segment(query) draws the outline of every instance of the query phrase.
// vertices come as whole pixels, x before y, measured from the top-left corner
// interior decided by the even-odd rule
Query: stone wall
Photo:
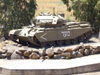
[[[15,44],[17,43],[13,44],[14,45],[19,47],[18,49],[6,48],[6,44],[8,44],[8,41],[4,41],[6,42],[0,43],[0,59],[70,59],[77,58],[90,55],[96,54],[100,53],[100,46],[94,46],[86,45],[85,47],[83,43],[81,43],[77,46],[72,48],[68,47],[64,49],[62,48],[54,48],[53,46],[50,48],[45,49],[45,48],[40,49],[36,49],[28,48],[27,49],[21,46],[23,45],[19,44]]]

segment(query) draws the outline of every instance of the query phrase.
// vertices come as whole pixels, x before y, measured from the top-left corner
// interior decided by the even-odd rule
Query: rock
[[[6,45],[7,44],[10,42],[7,40],[4,41]]]
[[[97,48],[99,53],[100,51],[100,46],[97,46],[96,50]]]
[[[89,55],[89,50],[87,49],[84,50],[84,55]]]
[[[79,49],[79,52],[82,54],[84,54],[84,49]]]
[[[28,57],[30,55],[30,51],[26,50],[28,51],[25,51],[23,55]]]
[[[12,49],[8,49],[7,53],[7,57],[8,57],[13,54],[13,52],[16,50]]]
[[[79,50],[80,46],[76,46],[78,47],[74,47],[72,50],[72,51],[76,51]]]
[[[24,53],[24,52],[28,50],[26,49],[22,47],[23,48],[21,48],[17,50]]]
[[[24,53],[18,50],[16,50],[16,53],[20,55],[24,55],[22,54]]]
[[[9,44],[12,45],[14,45],[16,43],[14,41],[10,40],[9,39]],[[16,45],[16,46],[17,46],[18,45]]]
[[[90,47],[92,46],[89,45],[85,46],[85,49],[90,49]]]
[[[93,54],[97,54],[99,52],[98,49],[92,49],[91,54],[90,52],[91,56]]]
[[[39,49],[39,51],[38,51],[41,56],[45,56],[46,54],[45,49]]]
[[[72,58],[76,58],[76,56],[77,56],[75,51],[72,51],[71,54]]]
[[[63,51],[65,52],[71,52],[72,50],[72,48],[68,48]]]
[[[26,49],[30,52],[28,53],[31,54],[32,53],[32,49]]]
[[[6,58],[8,56],[5,54],[0,54],[0,58]]]
[[[48,48],[46,51],[46,54],[50,57],[54,55],[54,52],[52,48]]]
[[[52,57],[56,59],[58,56],[57,54],[56,54]]]
[[[5,54],[7,51],[6,47],[5,49],[3,48],[4,49],[0,49],[0,54]]]
[[[70,52],[66,52],[66,53],[59,54],[58,56],[65,56],[69,58],[71,58],[72,57]]]
[[[58,49],[54,49],[54,53],[59,54],[63,52],[63,49],[61,48],[56,48]]]
[[[41,56],[40,59],[45,59],[45,57],[43,56]]]
[[[79,49],[85,49],[84,43],[81,42],[79,46]]]
[[[29,57],[31,59],[39,59],[40,57],[40,55],[36,53],[32,53]]]
[[[5,45],[7,44],[3,43],[3,47],[7,46]]]
[[[45,59],[50,59],[50,57],[49,56],[45,56]]]
[[[67,56],[65,55],[54,55],[54,58],[57,59],[66,59]]]
[[[15,50],[12,55],[6,59],[24,59],[24,56],[17,54]]]
[[[2,42],[1,44],[0,42],[0,48],[4,47],[3,46]]]
[[[15,43],[12,45],[17,46],[18,46],[18,43]]]
[[[83,57],[83,54],[81,52],[77,51],[76,54],[77,57]]]
[[[22,44],[18,44],[17,47],[22,47]]]
[[[33,54],[34,53],[38,53],[39,51],[36,49],[32,49]]]

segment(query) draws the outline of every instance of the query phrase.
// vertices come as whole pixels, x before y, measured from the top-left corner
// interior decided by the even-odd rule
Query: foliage
[[[66,4],[68,12],[69,10],[70,12],[72,8],[74,10],[73,14],[76,18],[77,19],[81,21],[87,21],[91,23],[91,26],[95,28],[94,32],[95,31],[96,33],[99,29],[100,27],[99,23],[100,25],[100,0],[62,0],[64,4]]]
[[[17,29],[15,28],[19,28],[23,25],[28,25],[30,22],[30,18],[31,20],[33,16],[34,17],[35,12],[36,8],[36,4],[37,5],[35,0],[0,0],[0,25],[4,25],[4,33],[7,29],[8,31],[8,28],[13,29],[11,28]]]

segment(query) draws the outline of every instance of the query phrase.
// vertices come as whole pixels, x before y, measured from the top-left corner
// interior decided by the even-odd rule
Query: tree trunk
[[[7,25],[6,18],[7,6],[5,0],[4,1],[4,5],[5,9],[4,7],[5,13],[4,11],[5,15],[5,19],[4,28],[4,35],[5,39],[8,39],[8,29]]]

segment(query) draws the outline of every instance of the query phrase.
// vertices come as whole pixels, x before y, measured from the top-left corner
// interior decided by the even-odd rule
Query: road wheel
[[[64,42],[63,40],[58,40],[57,43],[59,46],[62,46]]]
[[[85,38],[85,35],[81,35],[80,37],[79,35],[79,42],[83,42]]]
[[[76,39],[72,39],[71,41],[74,45],[75,44],[78,42],[78,38],[74,38]]]
[[[44,48],[45,47],[47,46],[47,42],[41,42],[41,44]]]
[[[66,40],[64,41],[66,45],[67,45],[71,44],[71,40]]]
[[[55,45],[55,41],[50,41],[49,44],[50,46],[54,46]]]
[[[85,35],[87,39],[91,38],[92,36],[92,31],[90,31],[85,34]]]

